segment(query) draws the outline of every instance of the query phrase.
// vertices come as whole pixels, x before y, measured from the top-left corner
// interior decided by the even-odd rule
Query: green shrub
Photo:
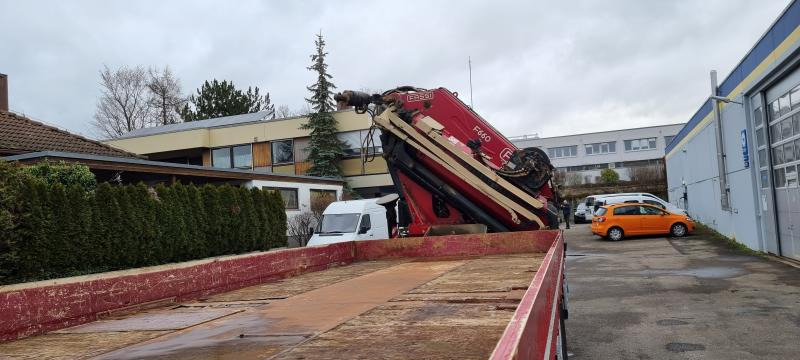
[[[79,164],[69,163],[62,161],[57,162],[43,161],[35,164],[23,167],[24,171],[34,177],[43,181],[49,185],[59,183],[66,186],[73,185],[79,185],[87,191],[93,190],[97,185],[96,179],[94,175],[87,166]]]
[[[89,192],[84,183],[48,182],[19,166],[0,161],[0,284],[20,282],[195,259],[286,246],[286,220],[282,199],[276,193],[252,189],[238,188],[228,185],[219,186],[205,185],[200,188],[193,185],[158,186],[152,190],[142,184],[121,186],[102,183]]]
[[[600,176],[603,183],[607,185],[615,185],[620,182],[619,181],[619,175],[615,170],[610,168],[606,168],[601,171],[601,176]]]

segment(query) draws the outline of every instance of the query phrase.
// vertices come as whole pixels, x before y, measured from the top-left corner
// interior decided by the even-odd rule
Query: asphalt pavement
[[[800,269],[762,257],[748,255],[728,247],[720,241],[695,235],[683,238],[651,237],[632,238],[617,242],[606,241],[590,234],[589,225],[579,224],[564,232],[567,244],[567,272],[569,288],[569,318],[566,322],[570,359],[800,359]]]

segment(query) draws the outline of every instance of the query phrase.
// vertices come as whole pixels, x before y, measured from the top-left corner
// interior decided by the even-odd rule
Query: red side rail
[[[561,304],[564,275],[564,243],[562,234],[559,230],[556,240],[552,244],[532,282],[522,299],[496,347],[491,357],[492,360],[521,359],[555,359],[561,312]]]
[[[514,322],[536,325],[549,316],[549,303],[540,304],[540,299],[549,298],[558,284],[554,277],[562,273],[554,270],[563,259],[563,245],[559,230],[461,235],[338,243],[326,246],[289,249],[211,259],[139,269],[4,286],[0,286],[0,341],[11,340],[94,321],[100,314],[163,300],[184,301],[335,266],[344,265],[357,261],[407,257],[480,256],[503,254],[548,252],[514,317]],[[513,321],[500,344],[506,346],[506,337],[523,336],[528,337],[527,332],[509,336],[509,331],[517,331]],[[512,348],[528,346],[517,341]],[[535,333],[537,343],[542,335]]]

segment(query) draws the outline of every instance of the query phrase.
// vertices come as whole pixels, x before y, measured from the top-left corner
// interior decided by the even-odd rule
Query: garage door
[[[764,187],[763,179],[771,175],[775,217],[777,223],[774,227],[780,246],[780,255],[800,259],[800,189],[798,185],[798,170],[800,166],[800,74],[794,73],[766,92],[765,118],[760,125],[754,113],[756,143],[758,150],[760,176],[762,180],[762,190],[770,190]],[[765,156],[769,161],[762,162]],[[760,153],[767,150],[768,154]]]

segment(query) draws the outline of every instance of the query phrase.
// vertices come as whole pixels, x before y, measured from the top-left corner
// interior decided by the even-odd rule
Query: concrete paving
[[[568,348],[572,359],[798,359],[800,352],[800,269],[764,258],[751,256],[729,249],[719,242],[695,235],[684,238],[644,237],[614,242],[606,241],[590,234],[588,225],[582,224],[564,232],[568,246],[567,271],[570,290],[569,315],[567,322]]]

